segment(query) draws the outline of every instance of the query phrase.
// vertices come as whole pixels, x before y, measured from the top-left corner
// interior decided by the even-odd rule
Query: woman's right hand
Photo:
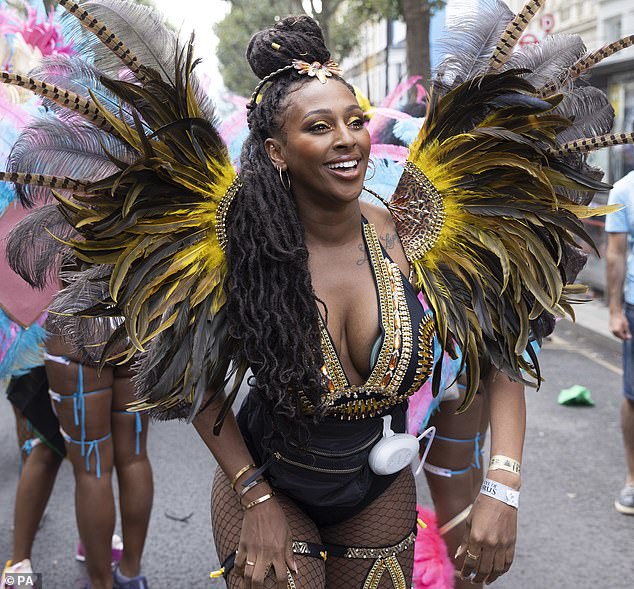
[[[274,497],[245,511],[239,545],[235,561],[235,572],[244,578],[244,589],[263,589],[265,578],[272,566],[277,582],[276,589],[287,589],[288,578],[287,571],[297,572],[297,567],[292,549],[292,543],[291,532],[285,515],[278,501]]]

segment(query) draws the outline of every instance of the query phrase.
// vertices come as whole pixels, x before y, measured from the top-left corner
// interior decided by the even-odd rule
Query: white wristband
[[[508,486],[493,480],[486,478],[483,482],[480,491],[481,494],[494,498],[517,509],[519,505],[519,498],[520,492]]]

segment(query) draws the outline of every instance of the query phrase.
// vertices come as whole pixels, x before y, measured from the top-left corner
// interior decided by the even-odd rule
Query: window
[[[603,20],[603,29],[604,33],[603,36],[605,42],[611,42],[621,38],[622,34],[622,26],[621,15]]]

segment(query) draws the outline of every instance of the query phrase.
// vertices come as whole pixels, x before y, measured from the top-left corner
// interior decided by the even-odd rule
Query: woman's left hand
[[[484,582],[489,584],[508,571],[512,563],[514,556],[517,531],[517,509],[491,497],[478,494],[470,514],[466,521],[466,530],[461,544],[456,554],[456,558],[464,556],[464,560],[461,572],[462,577],[476,583]]]

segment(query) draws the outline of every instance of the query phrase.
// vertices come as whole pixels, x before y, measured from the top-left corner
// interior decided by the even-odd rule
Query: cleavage
[[[358,385],[364,384],[370,375],[372,367],[370,361],[377,339],[382,344],[383,332],[381,322],[377,280],[364,241],[356,255],[353,262],[349,259],[338,259],[334,257],[322,261],[324,271],[320,274],[322,278],[315,285],[317,295],[327,306],[328,312],[326,330],[335,357],[330,359],[339,364],[349,384]],[[326,315],[323,305],[319,305],[322,318],[325,324]],[[319,266],[320,262],[316,262],[315,266]]]

